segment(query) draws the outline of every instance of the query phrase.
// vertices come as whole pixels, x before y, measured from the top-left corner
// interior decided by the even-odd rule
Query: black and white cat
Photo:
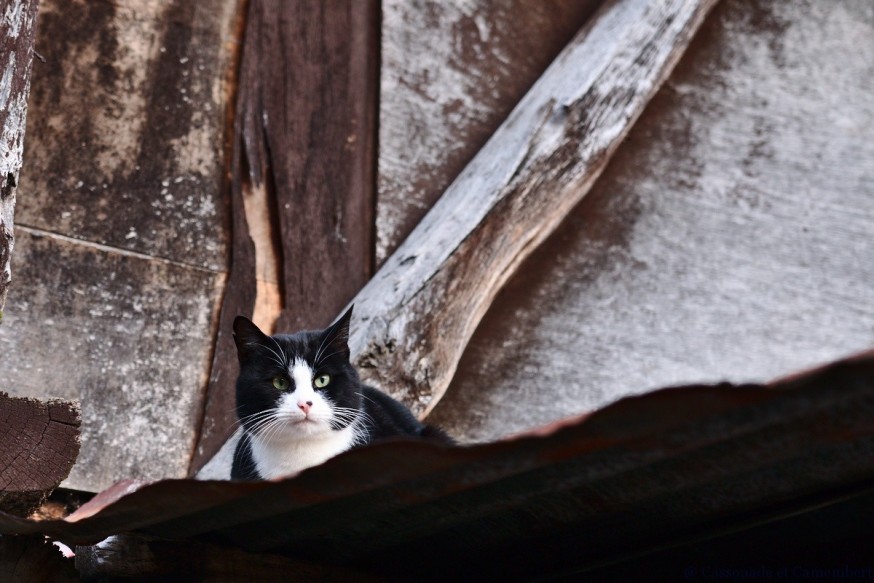
[[[352,312],[352,307],[328,329],[268,336],[246,317],[237,317],[234,323],[234,336],[240,364],[240,372],[237,383],[237,411],[241,426],[238,431],[231,461],[230,476],[220,476],[205,469],[197,476],[202,479],[222,477],[243,480],[271,479],[294,473],[319,464],[344,451],[390,436],[415,436],[451,443],[451,439],[439,429],[421,424],[406,407],[386,394],[363,384],[351,363],[348,345],[349,325]]]

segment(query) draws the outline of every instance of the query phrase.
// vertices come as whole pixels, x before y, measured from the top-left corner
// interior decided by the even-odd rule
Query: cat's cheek
[[[316,392],[313,398],[312,416],[316,419],[327,420],[333,416],[333,407],[325,400],[323,396]]]

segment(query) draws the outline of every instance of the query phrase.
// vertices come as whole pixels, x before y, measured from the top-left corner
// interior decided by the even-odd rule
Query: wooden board
[[[327,326],[372,274],[372,249],[378,44],[378,3],[373,0],[335,0],[320,3],[276,0],[250,3],[239,79],[233,167],[234,240],[233,283],[224,302],[202,433],[191,469],[196,472],[222,445],[236,424],[235,405],[236,349],[231,339],[232,321],[237,314],[252,315],[267,331],[288,332]]]
[[[755,0],[726,0],[715,10],[669,81],[651,104],[592,191],[541,250],[532,255],[496,301],[471,342],[448,393],[429,418],[465,441],[488,440],[597,407],[633,392],[683,382],[764,379],[874,345],[874,145],[869,136],[874,123],[874,5],[851,1],[773,3]]]
[[[4,326],[0,327],[0,369],[5,387],[14,395],[79,400],[82,414],[82,445],[78,461],[64,485],[76,489],[97,491],[125,478],[153,479],[185,476],[194,444],[213,341],[215,315],[225,275],[130,253],[126,254],[19,227],[15,261],[17,283],[10,294]]]
[[[226,279],[230,218],[225,168],[230,76],[239,39],[237,0],[156,2],[152,0],[88,1],[44,0],[40,8],[37,49],[45,59],[34,70],[17,212],[22,255],[16,259],[18,284],[7,306],[7,323],[0,331],[0,344],[4,352],[0,373],[17,395],[78,399],[82,401],[83,445],[80,459],[65,486],[96,491],[121,478],[136,476],[150,479],[185,475],[199,430],[217,323],[217,310]]]
[[[34,71],[18,218],[21,224],[106,245],[217,270],[226,270],[227,212],[222,191],[226,96],[224,83],[231,49],[233,19],[238,0],[224,0],[155,2],[150,0],[94,1],[43,0],[40,7],[37,49],[46,59]]]
[[[561,0],[545,3],[539,0],[446,2],[438,0],[384,0],[382,4],[381,73],[379,128],[378,193],[376,220],[376,261],[379,266],[393,252],[497,128],[531,86],[597,8],[601,0]]]

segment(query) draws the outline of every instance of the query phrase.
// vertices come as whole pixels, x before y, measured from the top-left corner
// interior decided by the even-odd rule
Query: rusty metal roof
[[[332,565],[346,565],[377,574],[441,579],[476,572],[515,580],[580,571],[704,533],[743,528],[783,518],[871,489],[874,484],[874,351],[766,385],[727,385],[667,388],[617,402],[590,415],[496,443],[457,448],[400,439],[345,453],[322,465],[277,482],[244,483],[168,480],[145,485],[122,483],[102,493],[66,520],[38,523],[0,514],[0,533],[43,533],[72,545],[94,543],[114,533],[133,531],[175,539],[196,539]]]

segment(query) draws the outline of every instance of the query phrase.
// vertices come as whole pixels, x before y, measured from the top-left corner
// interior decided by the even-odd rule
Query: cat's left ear
[[[237,348],[239,361],[241,365],[248,357],[256,346],[267,343],[268,337],[250,320],[243,316],[237,316],[234,321],[233,326],[233,337]]]
[[[348,346],[349,332],[349,328],[354,305],[352,305],[338,320],[325,330],[324,334],[328,345],[334,352],[340,354],[347,359],[350,357],[350,351]]]

